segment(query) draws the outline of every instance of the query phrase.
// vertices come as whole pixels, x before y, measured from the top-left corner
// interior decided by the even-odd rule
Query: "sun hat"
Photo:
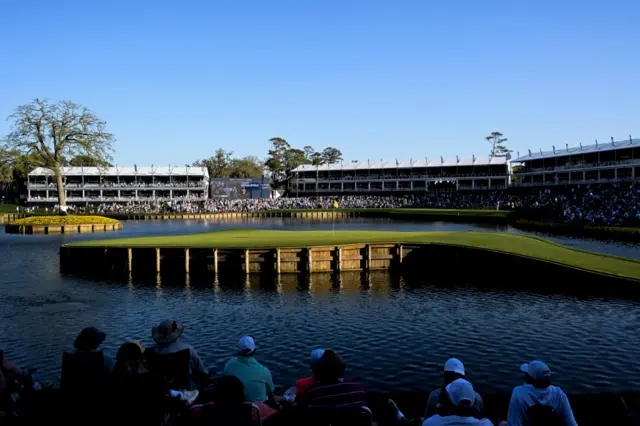
[[[451,359],[447,360],[444,366],[444,371],[447,372],[452,372],[457,373],[464,376],[465,374],[465,369],[463,364],[459,359],[455,358],[449,358]]]
[[[106,334],[95,327],[87,327],[82,330],[76,338],[74,342],[74,347],[79,350],[95,350],[106,338]]]
[[[174,320],[167,319],[161,322],[156,326],[152,327],[152,337],[154,341],[158,344],[168,344],[173,342],[177,340],[182,334],[184,330],[184,326],[178,323]]]
[[[475,401],[475,392],[471,383],[464,379],[459,378],[453,381],[453,382],[446,386],[446,390],[449,396],[450,401],[455,405],[459,407],[470,407],[474,405]]]
[[[527,363],[521,365],[520,370],[524,373],[529,375],[533,379],[540,382],[550,379],[551,373],[549,368],[543,361],[534,360],[533,362]]]
[[[256,348],[255,342],[252,337],[247,335],[240,338],[238,345],[238,353],[241,355],[247,356],[251,355],[255,352]]]

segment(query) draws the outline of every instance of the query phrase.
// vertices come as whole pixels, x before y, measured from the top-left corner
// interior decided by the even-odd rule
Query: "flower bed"
[[[27,218],[17,220],[6,225],[5,230],[6,233],[20,234],[41,234],[64,233],[82,233],[93,232],[114,231],[122,229],[122,223],[114,219],[98,216],[34,216]]]
[[[117,220],[100,216],[34,216],[10,222],[13,225],[35,226],[58,225],[68,225],[103,224],[112,224],[119,223]]]

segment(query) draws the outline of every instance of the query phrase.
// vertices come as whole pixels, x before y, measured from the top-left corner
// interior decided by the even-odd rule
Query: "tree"
[[[112,165],[108,161],[97,158],[87,155],[78,155],[69,161],[69,166],[76,167],[109,167]]]
[[[230,175],[231,178],[260,178],[264,176],[264,167],[261,161],[256,156],[248,156],[241,158],[236,158],[231,160]]]
[[[14,179],[13,173],[14,171],[14,166],[17,156],[17,152],[8,150],[0,147],[0,183],[11,183]]]
[[[228,178],[230,175],[230,169],[232,161],[231,157],[233,153],[232,151],[226,151],[220,148],[215,151],[215,155],[212,157],[194,162],[192,166],[201,167],[207,167],[210,178]]]
[[[503,134],[497,131],[495,131],[485,138],[491,145],[490,158],[499,157],[506,157],[513,151],[504,144],[509,140],[503,137]]]
[[[29,104],[18,106],[13,114],[9,115],[9,120],[13,121],[12,130],[4,139],[3,144],[6,149],[13,149],[27,155],[35,155],[44,162],[43,166],[52,170],[56,179],[59,203],[61,212],[66,212],[66,202],[61,167],[64,163],[64,158],[71,158],[81,155],[86,155],[101,161],[107,161],[111,159],[110,155],[114,140],[114,135],[106,131],[106,122],[97,117],[91,110],[69,101],[60,101],[54,104],[46,100],[36,99]]]
[[[304,150],[292,148],[288,142],[282,138],[276,137],[269,140],[273,146],[268,152],[268,156],[265,162],[265,166],[271,175],[272,184],[273,188],[288,187],[291,171],[302,164],[309,164],[311,161],[307,158],[308,150],[306,154]]]
[[[336,148],[330,147],[326,147],[322,152],[322,164],[334,164],[342,161],[342,154],[340,150]]]

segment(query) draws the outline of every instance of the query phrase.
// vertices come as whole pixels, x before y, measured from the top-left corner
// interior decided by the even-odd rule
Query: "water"
[[[314,276],[311,282],[298,282],[295,278],[283,276],[279,283],[253,275],[249,281],[238,279],[216,283],[182,282],[117,282],[95,281],[59,275],[58,250],[60,244],[81,239],[149,235],[180,234],[243,226],[296,229],[332,229],[332,222],[298,221],[288,219],[257,219],[225,222],[212,221],[126,222],[124,231],[106,234],[24,236],[0,234],[0,341],[9,359],[21,365],[39,368],[39,377],[55,381],[58,377],[62,350],[69,349],[79,329],[93,324],[107,331],[106,349],[113,354],[124,339],[137,338],[149,344],[152,324],[170,316],[186,324],[184,339],[196,347],[207,365],[220,372],[242,334],[252,334],[257,340],[259,358],[269,366],[278,385],[287,386],[309,373],[307,363],[309,352],[316,347],[330,347],[339,351],[347,360],[349,376],[363,382],[368,390],[428,390],[440,384],[442,364],[450,355],[462,358],[476,387],[482,392],[507,391],[519,383],[518,364],[538,357],[548,362],[556,375],[556,381],[569,392],[640,391],[640,361],[637,357],[639,317],[638,301],[497,289],[483,284],[498,279],[495,266],[479,272],[480,287],[468,282],[445,286],[429,279],[427,264],[424,278],[404,279],[384,273],[343,275],[339,283],[326,276]],[[379,229],[415,231],[446,230],[493,230],[519,232],[507,227],[442,223],[417,223],[383,220],[359,219],[335,222],[335,229]],[[576,247],[639,258],[639,247],[625,244],[553,238]]]

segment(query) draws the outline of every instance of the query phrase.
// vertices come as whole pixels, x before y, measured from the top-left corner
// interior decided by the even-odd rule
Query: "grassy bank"
[[[118,223],[118,220],[100,216],[35,216],[17,220],[10,223],[13,225],[36,226],[41,225],[72,225],[95,224],[105,224]]]
[[[259,248],[329,246],[357,243],[436,243],[488,249],[557,263],[571,267],[612,275],[636,279],[640,278],[640,261],[605,255],[574,249],[539,238],[517,235],[497,233],[469,232],[426,232],[350,231],[279,231],[244,229],[190,235],[130,238],[96,241],[87,241],[70,244],[70,246],[95,247],[168,248],[172,247],[205,248]]]
[[[17,205],[13,204],[0,204],[0,213],[17,213]]]

